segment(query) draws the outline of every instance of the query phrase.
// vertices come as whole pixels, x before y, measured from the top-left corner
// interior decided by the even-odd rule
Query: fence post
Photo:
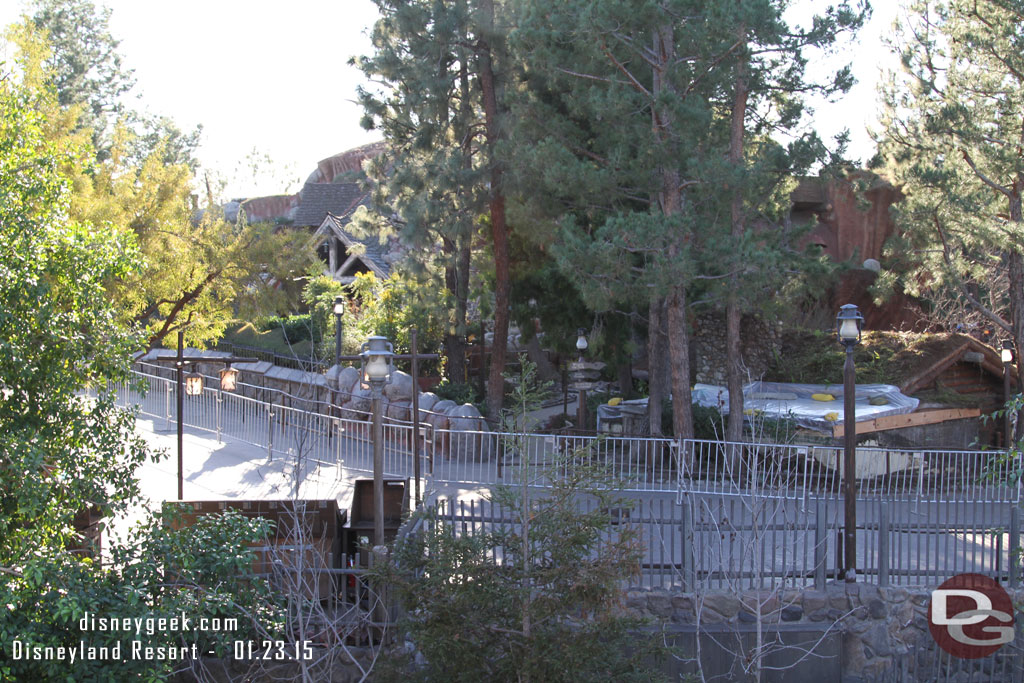
[[[171,403],[170,399],[171,395],[171,382],[165,379],[165,429],[170,429],[171,423]]]
[[[889,550],[890,546],[889,539],[889,528],[890,524],[888,503],[884,501],[880,503],[879,518],[878,541],[878,555],[879,587],[888,587],[889,583],[889,565],[890,561]]]
[[[273,407],[273,396],[269,395],[266,402],[267,406],[268,434],[267,442],[268,456],[268,461],[272,459],[273,433],[274,414],[272,409]]]
[[[216,400],[215,420],[216,422],[216,434],[218,443],[222,443],[221,433],[222,429],[222,407],[223,397],[222,399],[223,389],[218,389]]]
[[[826,514],[825,500],[819,497],[816,501],[816,514],[814,540],[814,584],[816,590],[824,590],[825,586],[826,569],[825,565],[827,553]]]
[[[1016,588],[1019,582],[1020,550],[1020,508],[1016,505],[1012,505],[1011,511],[1008,550],[1009,556],[1008,562],[1009,576],[1008,582],[1010,588]]]
[[[688,501],[684,500],[681,506],[681,515],[680,530],[681,542],[683,591],[688,592],[695,592],[697,588],[695,578],[693,551],[693,542],[694,534],[692,514]]]

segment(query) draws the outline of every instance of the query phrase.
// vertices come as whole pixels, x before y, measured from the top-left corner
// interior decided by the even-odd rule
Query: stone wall
[[[792,655],[788,666],[781,646],[772,664],[789,669],[779,680],[815,680],[826,674],[833,681],[837,672],[843,682],[894,681],[973,680],[960,674],[974,666],[1000,680],[999,670],[1006,663],[997,658],[1022,657],[1018,642],[1007,645],[994,656],[979,660],[959,660],[942,653],[929,632],[927,616],[931,590],[919,587],[879,587],[871,584],[831,582],[822,591],[811,588],[771,591],[683,593],[660,590],[632,590],[627,593],[625,607],[634,614],[664,626],[684,652],[694,653],[693,640],[700,634],[705,675],[728,674],[712,656],[717,648],[732,649],[726,666],[734,667],[753,652],[758,615],[766,642],[775,638],[787,642],[787,634],[801,634],[805,646],[792,649],[799,654],[813,644],[818,654],[797,663]],[[1008,591],[1016,605],[1024,598],[1024,588]],[[697,666],[692,662],[688,669],[677,673],[693,673]],[[959,678],[951,677],[949,668],[957,669]],[[770,671],[763,680],[776,680]]]
[[[697,316],[693,330],[694,366],[697,382],[722,386],[726,386],[726,326],[724,313],[712,312]],[[744,316],[741,323],[741,355],[745,372],[744,383],[760,380],[781,349],[782,322],[767,323],[754,316]]]

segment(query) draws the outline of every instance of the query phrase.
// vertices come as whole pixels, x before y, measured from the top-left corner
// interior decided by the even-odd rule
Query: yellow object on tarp
[[[836,400],[834,395],[825,393],[815,393],[810,397],[816,401],[827,402]]]
[[[608,402],[607,405],[612,406],[617,406],[621,404],[622,402],[622,398],[620,397],[613,397],[615,398],[611,398]]]

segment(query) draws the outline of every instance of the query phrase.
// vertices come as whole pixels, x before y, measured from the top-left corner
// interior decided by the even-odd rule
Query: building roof
[[[306,183],[299,194],[298,205],[292,215],[292,226],[297,227],[320,228],[329,213],[347,223],[352,213],[360,206],[369,204],[369,192],[363,189],[356,183]]]
[[[364,264],[379,277],[384,278],[390,276],[391,266],[384,257],[384,251],[381,245],[373,240],[361,240],[356,238],[343,228],[350,221],[350,216],[343,219],[328,212],[315,234],[315,238],[331,233],[343,243],[347,250],[358,244],[357,251],[362,251],[362,253],[352,253],[351,258],[356,258]],[[339,272],[343,265],[339,264]]]

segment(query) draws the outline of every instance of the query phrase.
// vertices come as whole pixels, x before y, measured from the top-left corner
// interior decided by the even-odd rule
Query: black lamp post
[[[1004,439],[1007,449],[1010,448],[1014,440],[1011,412],[1009,408],[1010,394],[1010,381],[1011,365],[1014,361],[1014,346],[1012,340],[1007,339],[1002,341],[1001,356],[1003,368],[1004,406],[1006,410],[1004,420]]]
[[[846,357],[844,367],[844,460],[843,468],[844,478],[844,550],[845,558],[844,567],[845,581],[856,582],[856,472],[855,468],[856,438],[855,393],[856,389],[853,350],[860,340],[863,322],[863,318],[855,305],[848,304],[841,307],[836,319],[838,341],[846,347]]]
[[[581,387],[578,391],[578,399],[577,422],[578,429],[582,431],[586,428],[586,390]],[[584,355],[588,347],[588,342],[586,337],[584,328],[578,328],[578,337],[576,343],[576,347],[579,353],[578,363],[584,363]]]
[[[333,307],[333,313],[335,317],[335,365],[340,366],[342,345],[342,318],[345,308],[345,301],[342,295],[335,296]]]
[[[233,362],[257,362],[259,359],[230,356],[225,357],[193,356],[186,360],[183,353],[184,345],[184,331],[179,329],[177,335],[177,352],[175,356],[159,356],[153,359],[157,362],[173,362],[176,369],[177,447],[177,500],[183,500],[183,395],[201,395],[203,388],[203,378],[197,373],[189,373],[186,379],[185,372],[185,365],[201,362],[217,362],[226,364],[226,368],[220,372],[221,391],[235,391],[238,371],[229,365]]]
[[[384,386],[390,382],[394,356],[392,344],[383,336],[372,336],[362,346],[360,357],[362,364],[362,381],[370,386],[372,403],[373,478],[374,520],[374,545],[384,545],[383,511],[383,444],[382,421],[382,395]]]

